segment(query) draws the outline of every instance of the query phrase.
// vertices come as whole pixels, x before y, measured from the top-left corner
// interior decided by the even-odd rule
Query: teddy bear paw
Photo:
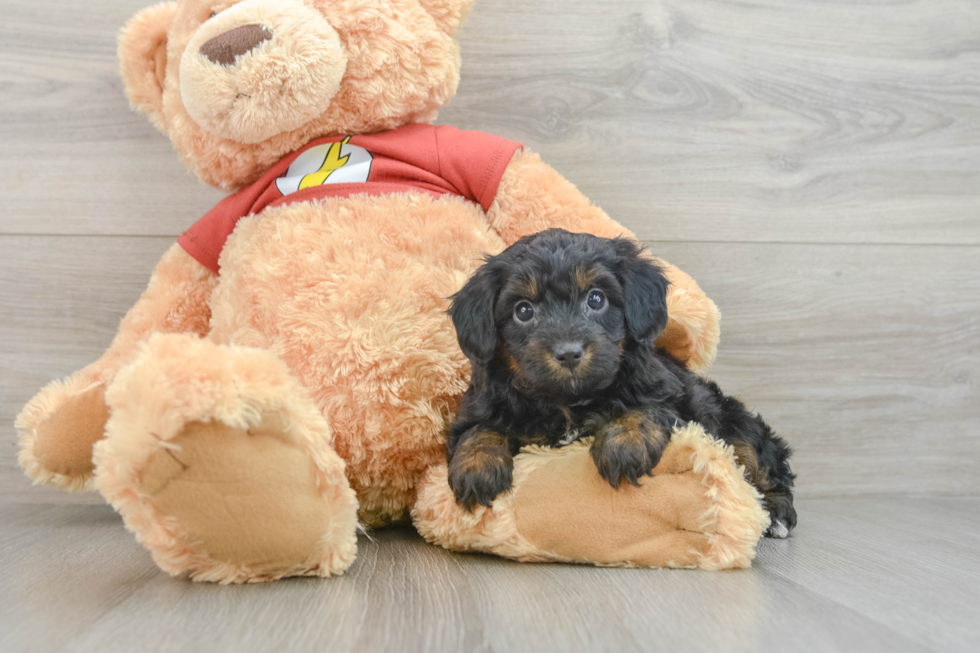
[[[356,554],[357,501],[344,473],[345,464],[332,448],[328,426],[307,392],[273,353],[261,350],[222,346],[190,336],[154,336],[132,364],[120,372],[106,394],[112,410],[105,437],[94,449],[96,486],[124,518],[127,525],[165,571],[197,580],[227,583],[255,582],[299,575],[329,576],[344,573]]]
[[[316,466],[305,451],[282,437],[282,425],[265,420],[256,427],[241,429],[218,422],[191,422],[147,460],[141,472],[140,490],[160,526],[169,527],[173,538],[167,549],[153,552],[158,564],[178,573],[188,572],[198,580],[265,580],[294,575],[332,575],[342,572],[353,560],[355,547],[352,498],[345,493],[346,484],[321,492]]]
[[[46,387],[26,406],[16,420],[16,426],[20,434],[19,464],[36,484],[48,484],[71,490],[91,490],[93,472],[92,453],[94,444],[102,438],[109,412],[104,399],[105,386],[100,383],[90,383],[83,374],[77,374],[63,382],[54,382]]]

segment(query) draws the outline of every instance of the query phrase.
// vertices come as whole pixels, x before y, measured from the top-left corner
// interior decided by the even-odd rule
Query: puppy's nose
[[[223,33],[205,42],[200,49],[200,53],[211,61],[220,65],[232,65],[237,57],[250,51],[262,43],[272,38],[272,32],[262,25],[250,24],[238,27]]]
[[[581,343],[560,343],[554,349],[553,354],[556,360],[564,367],[570,369],[574,369],[581,361],[584,354],[584,348]]]

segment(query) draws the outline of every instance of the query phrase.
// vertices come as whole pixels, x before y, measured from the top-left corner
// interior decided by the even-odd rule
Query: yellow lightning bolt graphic
[[[321,185],[325,182],[334,171],[343,167],[350,158],[349,154],[341,158],[340,156],[342,145],[347,144],[352,137],[348,136],[341,142],[332,144],[321,167],[315,172],[304,176],[299,186],[300,189]]]

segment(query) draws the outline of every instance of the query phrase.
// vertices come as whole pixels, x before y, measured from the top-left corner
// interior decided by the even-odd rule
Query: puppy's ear
[[[481,266],[463,288],[453,296],[449,313],[452,319],[462,351],[472,362],[485,364],[491,360],[496,349],[497,335],[494,313],[495,302],[502,282],[500,268],[495,259],[488,259],[488,262]]]
[[[629,335],[637,341],[642,341],[659,335],[666,327],[668,319],[666,296],[669,283],[659,267],[651,260],[643,255],[643,248],[631,240],[623,238],[613,239],[613,244],[618,256],[617,275],[624,288],[624,308],[626,325]]]

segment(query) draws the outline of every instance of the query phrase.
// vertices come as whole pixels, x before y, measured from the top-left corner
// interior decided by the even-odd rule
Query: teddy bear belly
[[[303,382],[332,426],[336,451],[347,462],[347,474],[359,498],[361,520],[375,526],[401,517],[413,502],[416,483],[430,465],[444,458],[445,431],[469,379],[469,366],[456,341],[454,329],[446,313],[448,301],[481,263],[483,254],[501,252],[505,243],[488,227],[481,208],[456,198],[412,194],[336,199],[278,207],[239,222],[221,254],[221,279],[212,297],[212,339],[219,343],[265,348],[277,353]]]

